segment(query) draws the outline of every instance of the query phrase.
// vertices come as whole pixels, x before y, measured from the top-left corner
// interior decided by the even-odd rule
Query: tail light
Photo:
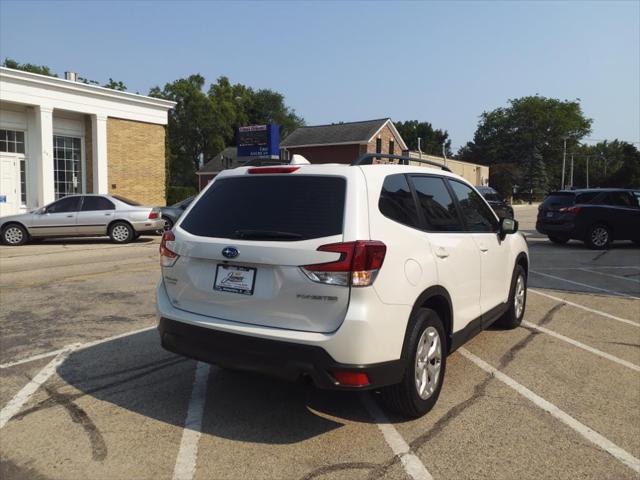
[[[307,277],[314,282],[332,285],[363,287],[371,285],[374,281],[383,263],[386,252],[386,246],[380,241],[355,241],[350,242],[331,244],[320,246],[317,251],[340,253],[340,257],[334,261],[320,264],[308,265],[300,267]]]
[[[255,167],[249,169],[248,172],[250,174],[274,174],[291,173],[296,171],[301,167]]]
[[[159,218],[159,212],[157,211],[151,211],[148,216],[148,219],[155,219]]]
[[[571,207],[564,207],[559,209],[559,212],[564,213],[578,214],[581,211],[582,207],[578,206],[573,206]]]
[[[363,372],[357,372],[338,370],[330,371],[334,377],[339,385],[357,387],[363,387],[369,385],[370,383],[369,379],[367,374]]]
[[[172,231],[165,231],[162,237],[159,250],[160,254],[161,262],[161,266],[166,267],[172,267],[180,256],[172,250],[175,240],[175,236]]]

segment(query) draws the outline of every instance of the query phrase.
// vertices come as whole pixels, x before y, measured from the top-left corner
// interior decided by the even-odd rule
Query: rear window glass
[[[412,180],[419,202],[427,222],[427,227],[430,231],[453,232],[463,230],[461,222],[454,202],[446,187],[442,178],[436,177],[432,177],[414,176]]]
[[[382,189],[379,201],[379,210],[385,216],[399,223],[413,227],[418,227],[418,216],[415,202],[412,194],[404,174],[397,174],[386,177]]]
[[[577,195],[576,199],[576,203],[588,203],[592,201],[599,193],[600,192],[584,192],[586,193],[581,193]]]
[[[133,206],[140,206],[141,204],[135,201],[128,199],[128,198],[117,195],[112,195],[113,197],[122,202],[128,205]]]
[[[552,208],[557,209],[568,206],[573,206],[575,202],[575,195],[572,193],[552,193],[545,199],[543,203],[543,207],[548,208]]]
[[[213,184],[194,206],[181,224],[182,228],[194,235],[223,238],[238,238],[279,241],[312,239],[341,234],[343,230],[343,223],[346,183],[345,178],[326,176],[279,175],[275,176],[253,176],[231,177],[216,180]]]

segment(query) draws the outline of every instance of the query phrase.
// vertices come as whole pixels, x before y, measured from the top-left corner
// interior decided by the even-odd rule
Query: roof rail
[[[437,167],[448,172],[452,171],[446,166],[434,161],[392,154],[372,153],[366,153],[351,163],[351,166],[365,165],[369,165],[373,164],[373,160],[376,158],[395,159],[400,160],[400,164],[405,165],[409,165],[409,162],[416,162]]]

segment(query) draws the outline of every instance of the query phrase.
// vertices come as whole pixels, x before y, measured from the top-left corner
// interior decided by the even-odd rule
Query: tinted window
[[[634,200],[628,192],[619,191],[617,192],[611,192],[606,195],[603,202],[606,205],[632,207],[636,206]]]
[[[449,182],[458,200],[468,230],[475,232],[492,232],[497,230],[498,225],[495,216],[476,191],[467,185],[457,181],[450,180]]]
[[[238,232],[253,232],[251,237],[244,235],[244,238],[267,240],[303,240],[341,234],[343,230],[343,221],[346,183],[343,178],[290,175],[262,175],[254,176],[233,177],[216,180],[213,184],[193,207],[180,226],[194,235],[225,238],[242,238],[243,234]],[[280,232],[290,234],[289,238],[275,236],[272,232]],[[271,239],[267,236],[259,237],[256,232],[271,232]]]
[[[78,211],[80,198],[79,196],[73,196],[69,197],[66,197],[53,203],[46,208],[46,213],[57,213],[74,212]]]
[[[545,208],[556,209],[568,206],[573,206],[575,202],[575,195],[572,193],[552,193],[544,199],[542,206]]]
[[[382,189],[379,201],[379,210],[385,216],[397,222],[413,227],[418,227],[418,217],[415,203],[405,176],[401,174],[386,176]]]
[[[591,202],[599,193],[599,192],[595,191],[597,192],[591,192],[579,193],[576,197],[575,203],[578,204],[578,203],[582,204]]]
[[[84,196],[83,203],[81,209],[83,211],[109,210],[115,209],[114,204],[109,200],[103,197],[97,196]]]
[[[442,179],[437,177],[430,177],[416,176],[411,178],[418,198],[418,202],[426,219],[428,231],[459,231],[463,230],[454,202],[449,193]]]
[[[633,194],[635,198],[637,204],[636,206],[640,207],[640,192],[633,192]]]
[[[132,200],[128,199],[128,198],[117,195],[113,195],[113,197],[122,202],[128,205],[133,206],[140,206],[141,204]]]

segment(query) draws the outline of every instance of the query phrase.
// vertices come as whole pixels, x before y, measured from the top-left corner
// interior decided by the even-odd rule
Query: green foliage
[[[125,84],[121,81],[117,81],[113,80],[110,76],[109,81],[102,87],[113,89],[119,91],[127,91],[127,88]]]
[[[236,145],[235,132],[237,128],[244,125],[274,123],[280,124],[280,136],[285,136],[304,123],[303,119],[297,116],[293,110],[285,105],[283,94],[264,89],[256,91],[242,84],[232,84],[227,77],[221,77],[204,92],[205,78],[197,74],[167,84],[161,89],[155,86],[148,95],[177,102],[176,107],[170,111],[167,132],[167,164],[169,185],[196,186],[197,180],[195,173],[199,166],[199,159],[206,163],[227,146]]]
[[[537,183],[540,187],[545,184],[544,179],[534,180],[531,175],[544,174],[547,179],[547,188],[560,188],[561,178],[563,142],[567,137],[567,151],[572,151],[583,137],[590,133],[592,121],[584,116],[579,101],[560,100],[536,95],[509,100],[509,105],[482,114],[473,140],[459,150],[458,157],[462,160],[488,165],[509,163],[518,166],[518,185],[528,191],[533,183]]]
[[[501,163],[499,164],[493,164],[490,168],[490,186],[506,198],[510,197],[513,193],[513,187],[517,184],[518,174],[518,169],[516,165],[511,163]]]
[[[10,68],[43,75],[54,77],[59,77],[56,73],[52,72],[49,67],[42,65],[42,66],[29,63],[22,64],[14,60],[9,58],[5,58],[2,67]]]
[[[574,158],[574,186],[579,188],[587,186],[587,159],[589,164],[589,187],[609,187],[638,188],[640,184],[640,151],[633,145],[617,139],[609,142],[605,141],[592,145],[582,145],[572,151]]]
[[[445,143],[445,150],[447,157],[452,157],[453,153],[451,150],[451,142],[447,130],[434,129],[431,123],[427,122],[420,122],[416,119],[403,122],[394,122],[396,128],[407,145],[410,150],[418,151],[418,138],[421,137],[421,149],[423,153],[438,156],[442,156],[442,144]]]
[[[177,186],[168,186],[166,195],[167,197],[167,205],[172,205],[181,201],[185,199],[190,196],[197,194],[198,192],[197,188],[193,187]]]

